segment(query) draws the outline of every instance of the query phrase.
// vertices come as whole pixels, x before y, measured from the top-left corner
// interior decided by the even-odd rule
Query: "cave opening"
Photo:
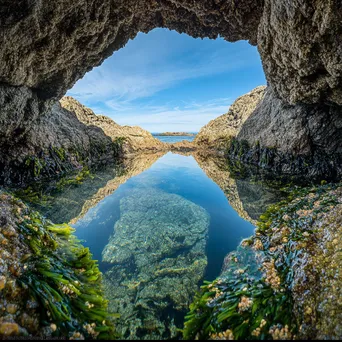
[[[140,33],[124,47],[109,57],[99,66],[91,70],[66,93],[95,112],[108,116],[120,125],[139,126],[152,133],[173,132],[197,132],[210,121],[225,113],[234,100],[258,86],[266,84],[266,82],[257,48],[246,41],[230,43],[219,37],[215,39],[201,39],[161,28],[153,30],[146,34]]]

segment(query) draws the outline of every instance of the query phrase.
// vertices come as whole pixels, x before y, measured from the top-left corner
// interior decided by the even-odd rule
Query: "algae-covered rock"
[[[0,339],[25,337],[48,338],[56,337],[71,338],[84,338],[113,337],[113,330],[107,310],[107,302],[103,297],[101,282],[101,274],[88,249],[82,247],[72,234],[73,230],[69,225],[54,225],[39,214],[31,210],[22,202],[0,190]]]
[[[177,336],[176,328],[185,312],[197,288],[199,281],[203,278],[207,262],[205,250],[209,223],[209,217],[204,209],[177,195],[165,193],[159,190],[148,188],[134,190],[129,196],[122,199],[120,203],[121,217],[115,226],[115,231],[103,253],[103,261],[111,264],[110,270],[105,273],[104,281],[106,294],[110,301],[110,309],[121,314],[121,319],[117,324],[119,330],[125,338],[136,339],[142,338],[147,339],[173,338]]]
[[[205,284],[190,307],[191,311],[186,318],[184,338],[241,339],[340,339],[342,335],[342,318],[341,239],[341,220],[342,190],[341,185],[324,185],[319,187],[295,189],[287,200],[270,207],[260,218],[255,236],[243,241],[237,252],[230,254],[226,259],[222,275],[212,283]]]

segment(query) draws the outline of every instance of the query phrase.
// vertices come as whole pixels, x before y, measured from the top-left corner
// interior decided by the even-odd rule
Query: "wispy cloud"
[[[188,36],[162,30],[155,30],[146,35],[140,33],[135,40],[128,43],[125,48],[117,52],[99,67],[92,70],[67,93],[97,112],[111,117],[120,124],[131,125],[138,125],[152,131],[179,129],[181,127],[195,131],[215,117],[226,112],[231,100],[226,98],[215,99],[211,101],[203,100],[194,92],[189,94],[186,90],[186,82],[194,82],[205,83],[204,79],[210,77],[218,77],[223,74],[228,74],[254,64],[260,63],[250,53],[251,47],[246,44],[234,45],[227,42],[193,39]],[[159,94],[165,90],[169,91],[169,100],[159,99]],[[188,95],[182,99],[182,90]],[[174,95],[178,89],[178,96]]]
[[[107,107],[95,107],[94,109],[97,114],[103,114],[108,116],[121,125],[128,125],[133,126],[137,125],[152,132],[160,132],[165,131],[165,127],[169,130],[180,131],[178,130],[193,131],[197,131],[211,120],[227,112],[232,101],[230,98],[220,98],[209,101],[197,102],[193,101],[188,103],[184,102],[176,107],[169,103],[162,106],[145,105],[143,106],[131,104],[129,107],[125,107],[121,110],[111,103],[107,103]]]

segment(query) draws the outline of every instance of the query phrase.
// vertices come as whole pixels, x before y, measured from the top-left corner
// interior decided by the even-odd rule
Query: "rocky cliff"
[[[140,32],[148,32],[157,27],[164,27],[186,33],[194,37],[207,37],[215,39],[220,36],[228,41],[247,40],[258,46],[268,84],[272,92],[261,109],[253,114],[253,128],[262,139],[258,140],[262,148],[272,147],[281,143],[281,151],[287,156],[295,157],[303,154],[321,161],[322,155],[292,142],[293,138],[303,136],[303,127],[311,132],[304,136],[313,140],[313,145],[326,153],[330,149],[331,137],[341,136],[342,51],[340,42],[342,15],[340,0],[323,1],[319,0],[290,0],[285,3],[281,0],[205,1],[173,0],[145,1],[131,0],[126,1],[72,0],[46,2],[27,0],[16,2],[6,0],[1,3],[0,12],[1,43],[0,60],[1,121],[7,123],[1,127],[2,138],[7,144],[34,128],[37,118],[49,114],[53,105],[87,72],[100,64],[115,51],[123,47]],[[334,141],[334,154],[341,149],[341,140]],[[321,125],[327,126],[329,134],[321,134]],[[6,146],[1,147],[2,158],[7,152]],[[245,140],[242,129],[238,141]]]
[[[166,145],[159,140],[153,137],[151,133],[137,126],[132,127],[130,126],[120,126],[108,117],[101,115],[97,115],[90,109],[84,106],[72,97],[67,96],[62,98],[60,102],[63,108],[64,108],[75,113],[79,121],[88,126],[93,126],[101,128],[106,136],[110,137],[113,141],[122,140],[122,148],[125,155],[129,153],[153,151],[166,149]]]
[[[238,98],[230,107],[228,113],[224,114],[210,122],[200,130],[194,141],[199,147],[208,148],[213,148],[219,150],[226,150],[232,138],[237,137],[244,123],[253,112],[264,96],[266,88],[265,86],[259,86],[248,93]]]
[[[120,126],[108,117],[98,115],[71,97],[64,97],[43,114],[39,116],[39,107],[34,109],[37,113],[36,118],[26,126],[25,118],[20,117],[21,109],[31,103],[30,92],[23,93],[27,97],[24,102],[20,102],[20,98],[16,98],[15,93],[5,93],[0,91],[0,101],[4,105],[0,114],[1,130],[0,143],[0,184],[10,184],[21,185],[37,179],[52,177],[84,167],[96,167],[118,161],[122,157],[136,152],[147,151],[166,150],[166,145],[156,139],[148,132],[139,127]],[[13,95],[18,101],[17,105],[18,109],[16,118],[11,118],[7,115],[6,97],[13,98]],[[22,129],[15,128],[18,124],[23,125]]]

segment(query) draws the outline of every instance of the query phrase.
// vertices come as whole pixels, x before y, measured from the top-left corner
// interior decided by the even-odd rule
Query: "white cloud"
[[[116,122],[121,125],[128,125],[132,126],[137,125],[152,132],[177,131],[197,131],[211,120],[227,112],[231,103],[231,99],[227,98],[222,98],[209,101],[185,103],[181,106],[174,107],[165,105],[163,106],[131,106],[121,111],[117,111],[115,104],[112,104],[114,110],[109,107],[104,113],[99,107],[97,113],[109,116]]]
[[[73,96],[82,103],[90,107],[98,114],[108,115],[121,125],[138,125],[152,132],[170,130],[197,131],[210,120],[226,112],[231,101],[230,99],[215,99],[211,101],[205,101],[199,100],[195,93],[183,95],[186,85],[186,81],[207,82],[200,78],[211,76],[216,76],[242,69],[259,62],[255,59],[255,49],[243,43],[231,44],[222,40],[218,41],[194,39],[177,33],[159,29],[151,32],[147,35],[140,33],[135,40],[128,43],[125,48],[117,52],[99,67],[92,70],[69,91],[68,95]],[[173,100],[167,103],[161,103],[158,92],[171,89],[167,97]],[[178,98],[174,98],[173,94],[174,89],[179,90]],[[187,99],[187,103],[181,100],[183,96]],[[211,89],[214,94],[216,89]],[[193,98],[198,100],[189,101]]]

